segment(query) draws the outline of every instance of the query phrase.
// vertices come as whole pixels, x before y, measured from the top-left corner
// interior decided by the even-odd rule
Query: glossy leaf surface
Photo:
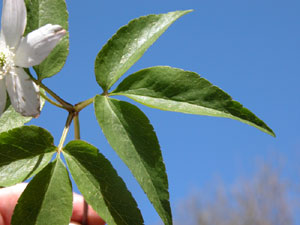
[[[196,73],[175,68],[159,66],[142,70],[131,75],[124,79],[113,93],[116,95],[123,95],[147,106],[163,110],[202,115],[228,118],[235,119],[255,127],[273,136],[275,136],[274,132],[260,119],[249,110],[238,102],[233,100],[229,95],[219,88],[213,85],[208,81],[197,74]]]
[[[95,68],[96,80],[105,92],[139,59],[140,59],[145,52],[164,32],[172,23],[182,16],[192,11],[190,10],[185,11],[177,11],[164,14],[144,16],[133,20],[127,25],[120,28],[117,32],[107,43],[98,54],[98,55],[95,61]]]
[[[53,144],[53,138],[49,132],[41,128],[33,126],[23,126],[25,127],[16,128],[7,132],[0,133],[0,186],[10,186],[16,184],[25,180],[29,178],[44,168],[51,159],[52,155],[55,153],[55,147]]]
[[[68,172],[60,159],[57,159],[51,163],[35,176],[25,189],[17,203],[12,219],[12,225],[43,225],[47,224],[56,225],[68,225],[72,214],[72,201],[73,197],[72,190],[72,185],[68,175]]]
[[[95,98],[95,111],[97,119],[108,141],[112,147],[129,168],[145,192],[165,224],[172,224],[172,219],[170,205],[169,201],[168,184],[167,176],[159,144],[154,130],[147,117],[135,106],[129,103],[98,95]]]
[[[109,161],[99,152],[97,148],[83,141],[77,140],[76,141],[72,141],[65,146],[64,151],[64,155],[73,178],[85,199],[102,218],[109,224],[114,225],[143,225],[143,219],[135,201],[122,179],[119,177]]]
[[[48,24],[56,24],[62,26],[66,30],[68,30],[68,13],[65,0],[25,0],[26,5],[27,9],[27,26],[25,32],[25,34],[37,29],[42,26]],[[52,51],[46,59],[39,65],[34,67],[34,68],[40,80],[54,75],[60,71],[64,65],[69,52],[69,35],[67,34]]]

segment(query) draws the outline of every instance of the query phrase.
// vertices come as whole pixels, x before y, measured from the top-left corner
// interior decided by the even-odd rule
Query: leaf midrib
[[[55,173],[55,171],[57,168],[56,169],[58,161],[56,161],[55,164],[51,170],[51,177],[49,181],[46,186],[46,190],[45,195],[44,193],[39,209],[38,207],[38,211],[35,218],[34,219],[35,223],[37,222],[37,218],[38,219],[41,212],[44,204],[45,204],[45,200],[48,193],[49,188],[48,188],[52,182],[55,177],[54,178],[53,173]]]
[[[142,163],[143,168],[146,172],[148,178],[152,181],[151,184],[152,188],[155,190],[156,196],[159,196],[156,188],[154,184],[153,185],[153,180],[149,174],[148,175],[148,170],[146,168],[144,164],[144,162],[139,155],[139,154],[136,153],[136,151],[134,151],[135,155],[137,155],[137,159],[138,157]],[[124,125],[123,124],[119,118],[113,110],[112,107],[109,107],[113,113],[111,114],[115,115],[115,116],[120,123],[120,124]],[[127,136],[130,141],[131,144],[134,148],[135,150],[135,145],[132,143],[131,138],[127,135],[127,131],[124,127],[124,129],[126,132],[125,132]],[[161,209],[163,209],[163,211],[165,211],[163,206],[159,198],[155,198],[158,199],[159,204]],[[106,96],[105,98],[107,103],[109,104],[106,104],[110,106],[110,105],[109,101]],[[170,219],[166,218],[164,218],[168,221]],[[123,127],[125,126],[121,126]]]
[[[124,222],[123,216],[118,213],[118,212],[110,203],[102,193],[100,187],[100,191],[103,198],[105,204],[109,205],[111,209],[113,209],[119,216],[125,224],[129,225],[131,224],[128,224],[125,220]],[[65,154],[66,154],[74,161],[76,166],[77,166],[83,171],[88,171],[85,167],[81,165],[81,163],[74,157],[72,155],[65,152]],[[96,185],[94,183],[92,179],[92,178],[89,177],[91,176],[86,176],[90,181],[93,186],[97,189],[98,189]],[[110,216],[114,221],[116,224],[114,217]],[[109,207],[107,208],[109,209]],[[107,210],[109,211],[111,210]]]
[[[3,163],[2,165],[0,162],[0,167],[7,165],[10,163],[19,161],[21,160],[32,159],[36,157],[45,156],[47,154],[51,153],[55,153],[55,151],[49,151],[45,152],[42,152],[38,154],[31,154],[26,157],[22,158],[16,158],[12,157],[9,155],[3,154],[5,153],[0,152],[0,155],[4,155],[4,156],[13,160],[12,162],[9,162],[6,164]],[[18,151],[19,150],[30,153],[30,151],[26,151],[25,149],[21,148],[18,147]],[[46,149],[48,149],[47,147]]]
[[[189,102],[177,101],[168,99],[153,97],[151,97],[143,95],[134,94],[130,94],[119,92],[118,93],[114,93],[114,95],[120,95],[125,96],[136,101],[141,104],[145,105],[152,108],[156,108],[162,110],[171,111],[171,110],[163,108],[148,104],[134,97],[135,96],[152,99],[161,99],[165,101],[168,101],[180,104],[180,103],[192,105],[194,107],[201,108],[208,111],[212,112],[212,114],[199,114],[197,115],[209,116],[220,117],[233,119],[255,127],[260,130],[271,135],[272,136],[274,136],[271,131],[256,124],[247,120],[240,118],[231,114],[230,113],[219,110],[214,109],[199,105],[190,103]],[[184,112],[177,110],[173,111],[178,112],[190,114],[194,114],[195,113]]]

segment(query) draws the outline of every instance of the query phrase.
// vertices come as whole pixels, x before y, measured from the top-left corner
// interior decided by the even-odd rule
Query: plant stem
[[[40,82],[39,81],[39,85],[46,91],[54,98],[60,103],[61,103],[62,106],[70,112],[73,111],[73,106],[69,103],[64,100],[57,95],[50,89],[46,86]]]
[[[79,112],[76,112],[74,115],[74,132],[75,140],[80,140],[80,129],[79,116]],[[87,225],[87,221],[88,217],[87,219],[88,213],[88,205],[86,201],[84,200],[83,210],[82,225]],[[85,107],[84,105],[83,109]]]
[[[42,96],[43,97],[49,102],[57,107],[66,109],[69,113],[79,112],[84,108],[93,103],[94,97],[78,103],[74,106],[60,97],[45,85],[43,84],[41,80],[38,80],[33,77],[28,70],[28,74],[31,79],[38,85],[42,88],[53,97],[56,101],[60,103],[60,104],[57,103],[52,100],[42,93],[40,92]]]
[[[94,98],[95,97],[91,98],[76,104],[74,107],[75,111],[78,112],[82,110],[82,109],[86,107],[92,103],[93,103],[94,99]]]
[[[61,104],[57,103],[51,99],[46,96],[43,92],[40,92],[40,94],[45,100],[54,105],[60,108],[64,108],[63,107]]]
[[[42,88],[48,93],[61,104],[63,108],[64,108],[70,112],[73,112],[74,110],[74,109],[73,105],[72,105],[61,98],[55,93],[41,82],[40,80],[37,80],[32,76],[29,77],[38,85]]]
[[[58,154],[59,153],[62,151],[63,145],[64,143],[69,130],[70,125],[74,117],[74,113],[69,113],[64,129],[62,134],[57,150]]]
[[[77,111],[74,116],[74,132],[75,140],[80,140],[80,129],[79,118],[79,114]]]

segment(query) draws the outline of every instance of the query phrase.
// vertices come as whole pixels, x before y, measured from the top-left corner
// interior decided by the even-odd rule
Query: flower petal
[[[25,5],[24,0],[3,0],[2,14],[1,25],[1,35],[3,35],[7,44],[11,47],[16,47],[18,44],[24,32],[26,25],[27,18],[27,14]]]
[[[22,38],[21,42],[16,52],[15,65],[22,67],[29,67],[40,64],[49,54],[52,50],[66,33],[66,32],[60,25],[54,25],[48,24],[30,33],[24,38]]]
[[[1,78],[0,81],[0,115],[2,114],[5,108],[6,104],[7,96],[5,83],[5,79]]]
[[[10,99],[12,105],[17,112],[24,116],[38,117],[40,113],[40,106],[39,89],[37,85],[33,82],[25,71],[21,68],[14,68],[14,70],[11,70],[9,74],[6,75],[6,86]]]

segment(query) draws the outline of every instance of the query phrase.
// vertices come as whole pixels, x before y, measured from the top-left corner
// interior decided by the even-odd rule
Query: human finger
[[[10,225],[14,209],[20,196],[26,187],[28,183],[22,183],[9,187],[0,189],[0,225]],[[75,193],[73,195],[73,209],[72,216],[71,220],[80,224],[82,222],[83,214],[83,198],[82,196]],[[105,223],[91,207],[89,205],[87,221],[88,219],[88,225],[105,225]]]
[[[84,201],[82,196],[78,194],[74,193],[73,196],[73,211],[71,219],[72,222],[82,223],[83,215]],[[105,223],[101,217],[89,206],[88,211],[87,219],[88,225],[105,225]]]
[[[10,225],[11,221],[11,219],[14,209],[19,197],[26,187],[27,184],[25,183],[21,183],[10,187],[0,189],[0,225]]]

